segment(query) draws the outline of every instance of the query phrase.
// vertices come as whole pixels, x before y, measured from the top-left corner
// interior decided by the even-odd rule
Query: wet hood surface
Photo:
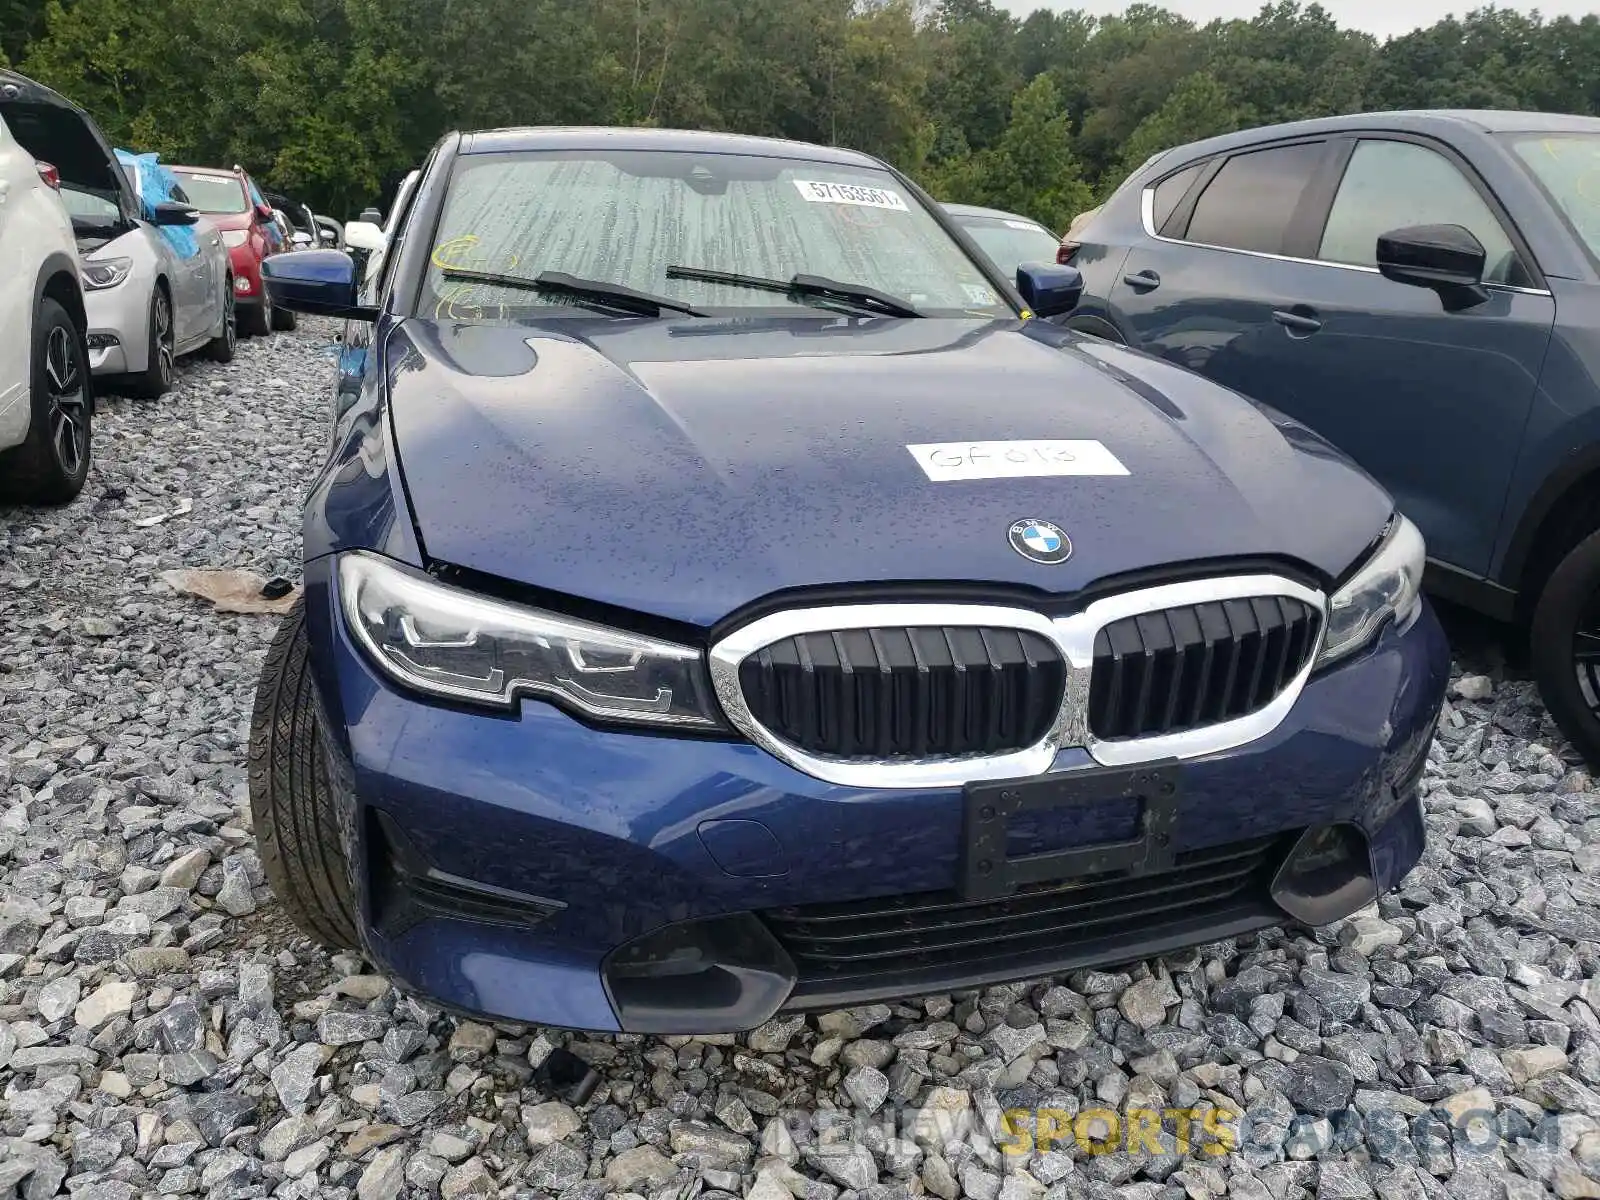
[[[519,327],[408,320],[389,339],[386,360],[398,456],[424,552],[430,559],[592,601],[706,626],[768,593],[814,585],[906,581],[999,583],[1067,594],[1122,573],[1211,559],[1278,556],[1326,579],[1342,575],[1375,539],[1390,511],[1389,499],[1364,474],[1314,436],[1171,364],[1031,322],[797,318],[653,320],[567,317]],[[1101,441],[1128,474],[932,481],[908,445],[1059,439]],[[1030,562],[1010,546],[1009,526],[1035,517],[1066,529],[1075,552],[1057,566]]]

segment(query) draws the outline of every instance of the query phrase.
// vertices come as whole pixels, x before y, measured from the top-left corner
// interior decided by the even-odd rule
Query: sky
[[[1321,0],[1322,5],[1341,26],[1363,29],[1381,39],[1432,24],[1452,12],[1458,16],[1486,5],[1487,0]],[[1201,23],[1217,18],[1254,17],[1262,8],[1262,0],[1154,0],[1160,6]],[[998,6],[1022,16],[1039,8],[1076,9],[1100,15],[1116,13],[1127,7],[1127,0],[997,0]],[[1568,16],[1579,17],[1595,11],[1595,0],[1498,0],[1496,6],[1526,12],[1537,10],[1545,17]]]

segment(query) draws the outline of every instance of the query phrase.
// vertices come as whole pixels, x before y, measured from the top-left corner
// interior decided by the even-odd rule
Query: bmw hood
[[[811,318],[720,320],[551,319],[534,328],[408,320],[393,331],[384,352],[397,454],[425,557],[585,600],[706,626],[768,593],[812,585],[961,581],[1071,593],[1113,576],[1211,560],[1278,558],[1326,580],[1344,573],[1375,540],[1392,506],[1372,481],[1316,436],[1196,376],[1142,354],[1031,322]],[[1028,527],[1035,520],[1060,529],[1071,549],[1063,558],[1049,526]]]

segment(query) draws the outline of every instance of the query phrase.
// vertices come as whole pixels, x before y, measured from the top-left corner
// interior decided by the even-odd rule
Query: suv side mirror
[[[154,206],[152,221],[157,226],[190,226],[196,224],[199,218],[198,210],[188,205],[174,201],[163,201]]]
[[[1443,224],[1406,227],[1382,234],[1377,238],[1376,259],[1380,274],[1397,283],[1428,288],[1438,293],[1446,309],[1452,311],[1473,306],[1488,298],[1482,282],[1486,259],[1485,249],[1472,232],[1461,225]]]
[[[370,206],[362,210],[359,217],[359,221],[376,225],[381,226],[383,222],[383,214],[376,208]]]

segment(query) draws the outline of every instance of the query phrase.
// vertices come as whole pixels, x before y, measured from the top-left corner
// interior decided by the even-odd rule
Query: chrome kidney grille
[[[774,735],[804,751],[849,759],[888,761],[904,757],[969,756],[1021,750],[1043,739],[1060,710],[1067,665],[1058,646],[1041,634],[1025,630],[956,625],[870,628],[799,633],[767,645],[745,658],[738,668],[740,688],[753,718]]]
[[[1203,727],[1257,712],[1279,695],[1310,661],[1321,627],[1322,611],[1292,596],[1263,596],[1207,602],[1126,617],[1102,628],[1096,636],[1088,728],[1099,739],[1120,739],[1162,735]]]
[[[1321,593],[1286,577],[1253,575],[1168,584],[1109,596],[1067,616],[1053,618],[1029,609],[961,603],[887,603],[783,610],[736,629],[711,647],[711,675],[719,699],[735,728],[782,761],[830,783],[885,788],[956,786],[973,781],[1022,777],[1047,770],[1061,749],[1082,746],[1104,766],[1197,756],[1244,744],[1276,728],[1293,705],[1320,649],[1326,600]]]

